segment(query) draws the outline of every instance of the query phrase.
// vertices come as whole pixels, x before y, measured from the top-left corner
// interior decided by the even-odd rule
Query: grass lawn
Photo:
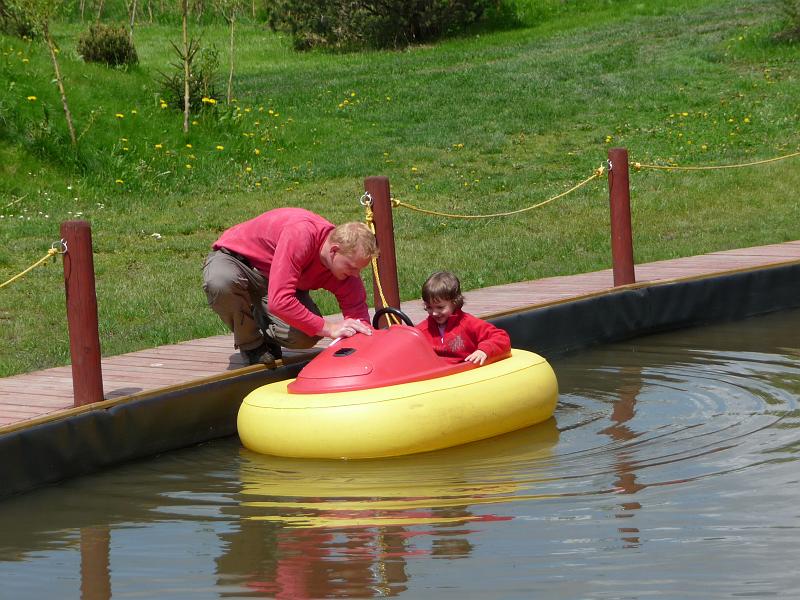
[[[228,30],[223,26],[193,26],[192,33],[220,51],[218,102],[196,113],[188,136],[182,133],[182,114],[162,102],[157,73],[172,70],[170,40],[179,41],[180,27],[141,23],[135,32],[140,65],[127,71],[81,62],[74,44],[84,25],[63,22],[54,28],[71,109],[80,138],[77,151],[70,146],[47,52],[41,44],[0,36],[0,283],[38,260],[59,237],[59,223],[76,218],[92,222],[102,351],[107,356],[226,331],[204,302],[200,269],[209,245],[228,226],[277,206],[302,206],[338,222],[364,218],[359,202],[365,176],[388,175],[394,197],[422,207],[468,215],[521,209],[560,193],[587,177],[604,162],[609,146],[627,147],[632,162],[694,166],[738,164],[790,154],[799,150],[800,48],[772,41],[781,24],[777,3],[754,0],[665,0],[656,4],[623,0],[567,3],[553,1],[520,3],[521,28],[477,32],[436,44],[400,51],[339,54],[295,53],[289,40],[254,24],[240,24],[236,38],[235,104],[224,104]],[[394,217],[402,299],[415,298],[430,271],[447,268],[459,274],[466,289],[610,267],[608,196],[605,178],[545,207],[511,217],[466,221],[427,216],[399,208]],[[632,171],[631,182],[635,260],[643,262],[800,238],[800,157],[754,167],[696,172]],[[0,377],[70,362],[61,264],[49,264],[0,290]],[[335,302],[325,292],[316,296],[324,313],[337,312]]]

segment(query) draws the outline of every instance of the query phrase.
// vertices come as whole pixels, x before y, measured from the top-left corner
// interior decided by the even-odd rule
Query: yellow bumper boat
[[[453,365],[437,356],[419,331],[412,327],[399,325],[376,331],[371,336],[359,335],[334,342],[302,369],[296,380],[285,380],[262,386],[245,397],[238,414],[238,432],[244,446],[259,453],[299,458],[359,459],[397,456],[430,451],[484,439],[533,425],[549,419],[554,414],[558,393],[556,376],[545,358],[527,351],[512,349],[510,355],[480,367],[467,363]]]

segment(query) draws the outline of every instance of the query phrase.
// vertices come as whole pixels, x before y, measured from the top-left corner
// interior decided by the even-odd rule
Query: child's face
[[[430,302],[425,304],[425,309],[433,318],[438,325],[444,325],[456,309],[455,303],[450,300],[446,300],[435,298]]]

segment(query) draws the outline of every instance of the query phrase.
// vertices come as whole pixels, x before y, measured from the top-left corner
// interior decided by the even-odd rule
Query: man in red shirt
[[[249,364],[270,363],[281,356],[281,346],[289,348],[310,348],[323,337],[349,337],[358,332],[371,334],[365,288],[359,274],[378,253],[375,237],[365,224],[354,222],[336,226],[317,214],[298,208],[278,208],[229,228],[212,246],[203,268],[204,288],[210,306],[234,333],[234,347],[239,349]],[[323,318],[308,291],[324,288],[335,295],[344,318],[340,323]]]

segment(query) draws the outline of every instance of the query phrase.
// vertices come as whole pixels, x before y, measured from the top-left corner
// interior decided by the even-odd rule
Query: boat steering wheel
[[[414,326],[412,321],[407,314],[396,308],[390,306],[386,306],[376,310],[372,322],[373,328],[378,329],[380,317],[386,314],[393,314],[406,324],[412,327]]]

